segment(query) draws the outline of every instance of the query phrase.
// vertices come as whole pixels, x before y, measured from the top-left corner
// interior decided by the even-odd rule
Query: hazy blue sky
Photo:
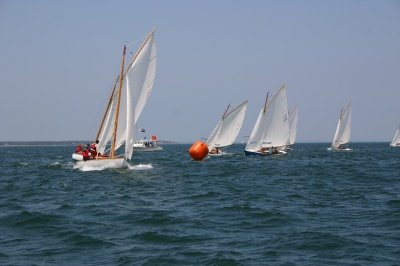
[[[250,134],[267,92],[274,93],[283,82],[287,84],[289,107],[299,106],[298,141],[332,141],[341,107],[352,101],[353,118],[352,141],[390,141],[400,123],[400,1],[393,0],[283,1],[206,1],[38,1],[0,1],[0,141],[13,140],[81,140],[94,138],[105,104],[118,69],[123,44],[139,44],[147,33],[155,26],[158,57],[156,80],[151,97],[142,114],[139,125],[164,140],[191,142],[209,135],[228,104],[238,105],[245,100],[249,100],[247,113],[238,141]]]

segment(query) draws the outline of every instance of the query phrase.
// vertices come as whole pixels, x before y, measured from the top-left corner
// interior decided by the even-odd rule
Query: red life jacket
[[[95,144],[93,142],[90,147],[90,152],[93,158],[96,157],[97,153],[97,149]]]
[[[89,151],[86,149],[85,149],[82,154],[82,155],[85,161],[86,160],[90,158],[89,155]]]

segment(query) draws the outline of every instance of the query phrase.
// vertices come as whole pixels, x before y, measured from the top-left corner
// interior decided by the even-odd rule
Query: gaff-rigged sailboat
[[[238,135],[242,125],[247,107],[247,100],[237,107],[230,110],[230,104],[227,108],[222,117],[215,128],[207,139],[207,143],[209,150],[209,155],[218,155],[223,154],[222,149],[232,145],[235,141]]]
[[[121,68],[119,77],[113,89],[96,137],[99,142],[97,146],[98,155],[87,159],[83,158],[83,156],[75,153],[72,157],[76,162],[77,167],[89,166],[90,167],[113,168],[120,168],[127,165],[126,161],[131,159],[132,154],[136,123],[144,107],[151,92],[155,78],[156,68],[156,47],[153,30],[145,39],[126,67],[125,66],[126,46],[123,50]],[[124,151],[121,150],[124,144]]]
[[[391,147],[400,147],[400,127],[399,127],[396,132],[394,137],[391,143],[390,144]]]
[[[349,103],[346,107],[342,108],[336,130],[334,138],[332,143],[331,148],[335,150],[350,151],[351,149],[347,147],[350,141],[351,129],[351,103]]]
[[[278,92],[273,96],[272,100],[268,103],[268,94],[264,105],[261,110],[255,125],[245,148],[245,155],[258,155],[281,154],[286,154],[285,149],[290,143],[290,130],[288,112],[287,97],[285,85],[282,85]]]

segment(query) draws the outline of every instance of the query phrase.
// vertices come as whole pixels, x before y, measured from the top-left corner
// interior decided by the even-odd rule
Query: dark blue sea
[[[201,162],[191,161],[187,152],[190,144],[166,144],[163,151],[134,153],[130,168],[116,170],[82,171],[74,168],[71,156],[75,143],[14,143],[8,146],[0,145],[0,265],[400,265],[400,149],[390,148],[388,143],[352,143],[352,152],[337,152],[327,151],[328,144],[296,144],[293,151],[284,156],[248,157],[243,156],[244,145],[233,145],[226,156],[214,157]]]

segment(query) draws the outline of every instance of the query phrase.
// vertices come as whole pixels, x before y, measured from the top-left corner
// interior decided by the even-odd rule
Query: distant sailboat
[[[298,107],[296,106],[293,111],[289,112],[289,119],[290,137],[290,145],[293,145],[295,142],[297,133],[298,115]]]
[[[207,145],[209,149],[209,155],[219,155],[223,153],[223,149],[227,147],[232,145],[235,141],[238,135],[242,125],[247,107],[247,100],[237,107],[230,110],[230,104],[227,108],[222,117],[215,128],[210,135],[207,140]]]
[[[285,149],[290,143],[290,127],[289,122],[286,89],[285,85],[282,85],[278,92],[273,96],[272,100],[268,103],[268,94],[264,105],[261,110],[255,125],[245,148],[245,155],[257,155],[280,154],[286,154]]]
[[[347,147],[350,141],[351,129],[351,103],[349,103],[346,107],[342,108],[336,130],[335,134],[331,147],[335,150],[343,150],[347,151],[351,150],[351,149]]]
[[[391,147],[400,147],[400,127],[399,127],[396,132],[394,137],[391,143],[390,144]]]
[[[99,142],[97,146],[98,155],[84,158],[80,153],[75,153],[71,156],[76,162],[77,167],[89,166],[90,167],[113,168],[121,168],[127,165],[126,161],[131,159],[132,154],[136,123],[147,101],[152,89],[156,71],[156,48],[154,31],[150,32],[125,69],[125,64],[126,46],[123,50],[120,74],[116,84],[113,89],[96,137]],[[122,148],[124,144],[124,151],[121,151],[117,154],[119,148]]]

